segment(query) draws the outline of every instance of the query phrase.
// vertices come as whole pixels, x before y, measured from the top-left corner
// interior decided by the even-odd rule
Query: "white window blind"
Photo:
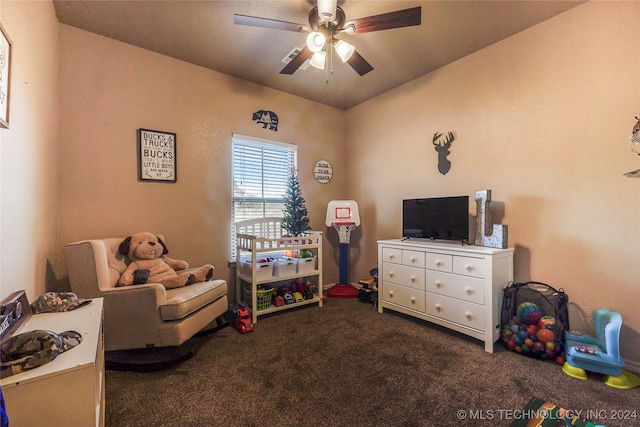
[[[236,257],[235,222],[251,219],[283,216],[284,200],[290,174],[296,170],[297,164],[297,145],[264,140],[233,134],[232,139],[232,226],[231,247],[232,259]]]

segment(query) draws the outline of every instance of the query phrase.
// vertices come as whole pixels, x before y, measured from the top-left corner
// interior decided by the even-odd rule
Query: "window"
[[[232,209],[231,246],[232,260],[236,255],[235,232],[235,223],[239,221],[268,217],[282,217],[284,208],[284,199],[287,189],[289,175],[297,169],[297,149],[296,145],[258,139],[235,134],[232,137]]]

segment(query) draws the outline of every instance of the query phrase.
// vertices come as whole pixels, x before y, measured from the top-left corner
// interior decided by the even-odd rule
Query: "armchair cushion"
[[[163,320],[165,321],[181,319],[196,311],[200,308],[208,303],[226,295],[227,291],[226,282],[218,280],[203,282],[198,282],[183,288],[179,288],[167,290],[166,295],[166,300],[160,305],[160,312]]]

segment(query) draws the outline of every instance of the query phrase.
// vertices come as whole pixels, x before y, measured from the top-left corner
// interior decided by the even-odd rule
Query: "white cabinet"
[[[305,236],[295,237],[282,236],[281,218],[265,218],[257,220],[249,220],[236,223],[236,299],[241,300],[243,281],[251,287],[251,302],[253,322],[256,323],[259,315],[266,314],[310,304],[317,304],[322,307],[323,286],[322,281],[322,232],[309,231]],[[258,301],[258,285],[286,281],[290,282],[295,279],[304,277],[314,278],[317,283],[318,292],[314,294],[313,298],[277,307],[271,303],[267,308],[262,309]],[[297,260],[297,267],[293,271],[288,269],[289,266],[280,266],[281,271],[273,274],[273,265],[269,263],[258,263],[260,259],[267,256],[281,255],[286,251],[298,251],[304,249],[310,250],[314,255],[314,259],[309,258]]]
[[[500,337],[500,314],[503,290],[513,278],[513,249],[498,249],[449,243],[438,243],[418,241],[406,241],[398,239],[378,241],[379,297],[378,309],[381,314],[385,308],[423,319],[484,341],[486,351],[493,352],[493,343]]]
[[[103,298],[95,298],[91,303],[68,312],[39,314],[31,316],[13,335],[43,328],[58,333],[74,329],[82,335],[82,342],[75,347],[59,355],[52,361],[37,368],[7,377],[0,381],[11,426],[37,426],[42,425],[68,427],[104,426],[105,418],[105,394],[104,349],[102,336]]]

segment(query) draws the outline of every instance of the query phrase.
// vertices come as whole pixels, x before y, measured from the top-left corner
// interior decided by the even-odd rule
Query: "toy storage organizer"
[[[236,223],[236,298],[246,302],[252,309],[252,319],[255,324],[259,315],[270,313],[315,303],[322,307],[322,232],[309,231],[304,236],[292,237],[283,237],[282,233],[281,218],[264,218],[260,219],[243,221]],[[281,282],[290,282],[298,278],[306,278],[317,285],[318,292],[314,294],[314,298],[277,307],[269,303],[270,297],[269,292],[258,289],[260,285]],[[303,249],[309,250],[315,255],[309,258],[287,259],[281,259],[286,251],[298,251]],[[279,258],[274,261],[259,262],[262,258],[273,257]]]

